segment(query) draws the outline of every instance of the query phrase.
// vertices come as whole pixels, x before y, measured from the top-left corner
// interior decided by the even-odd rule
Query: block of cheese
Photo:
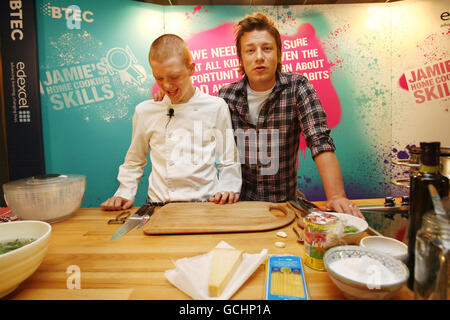
[[[214,248],[213,251],[212,261],[211,266],[209,280],[209,295],[213,297],[221,296],[220,295],[236,270],[240,263],[242,259],[243,251],[230,248]]]

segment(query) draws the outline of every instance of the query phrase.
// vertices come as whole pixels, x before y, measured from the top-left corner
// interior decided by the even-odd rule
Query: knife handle
[[[148,213],[153,207],[151,204],[145,204],[139,208],[135,213],[137,215],[142,216]]]

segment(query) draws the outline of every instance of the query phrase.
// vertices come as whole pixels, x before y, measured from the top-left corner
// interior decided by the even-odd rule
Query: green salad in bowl
[[[26,238],[24,239],[19,239],[3,241],[0,241],[0,254],[8,253],[9,252],[22,247],[35,241],[35,239],[33,238]]]

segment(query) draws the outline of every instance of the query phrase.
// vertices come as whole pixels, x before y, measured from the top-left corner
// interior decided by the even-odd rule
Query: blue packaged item
[[[300,256],[286,255],[279,256],[271,256],[266,259],[265,280],[265,300],[308,300],[308,293],[302,265],[302,260]]]

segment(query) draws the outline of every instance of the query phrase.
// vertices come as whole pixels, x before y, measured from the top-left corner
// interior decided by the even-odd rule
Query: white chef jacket
[[[234,138],[228,106],[222,98],[208,95],[196,88],[195,93],[187,103],[173,104],[166,95],[161,103],[153,100],[147,100],[137,105],[132,122],[132,140],[124,162],[119,168],[118,179],[120,186],[114,195],[122,197],[133,201],[147,161],[146,158],[150,148],[150,157],[152,168],[149,178],[148,196],[152,202],[207,200],[211,196],[218,192],[240,192],[242,182],[241,171],[238,154]],[[174,116],[169,118],[168,113],[170,108],[174,108]],[[217,170],[215,165],[216,157],[218,162]]]

